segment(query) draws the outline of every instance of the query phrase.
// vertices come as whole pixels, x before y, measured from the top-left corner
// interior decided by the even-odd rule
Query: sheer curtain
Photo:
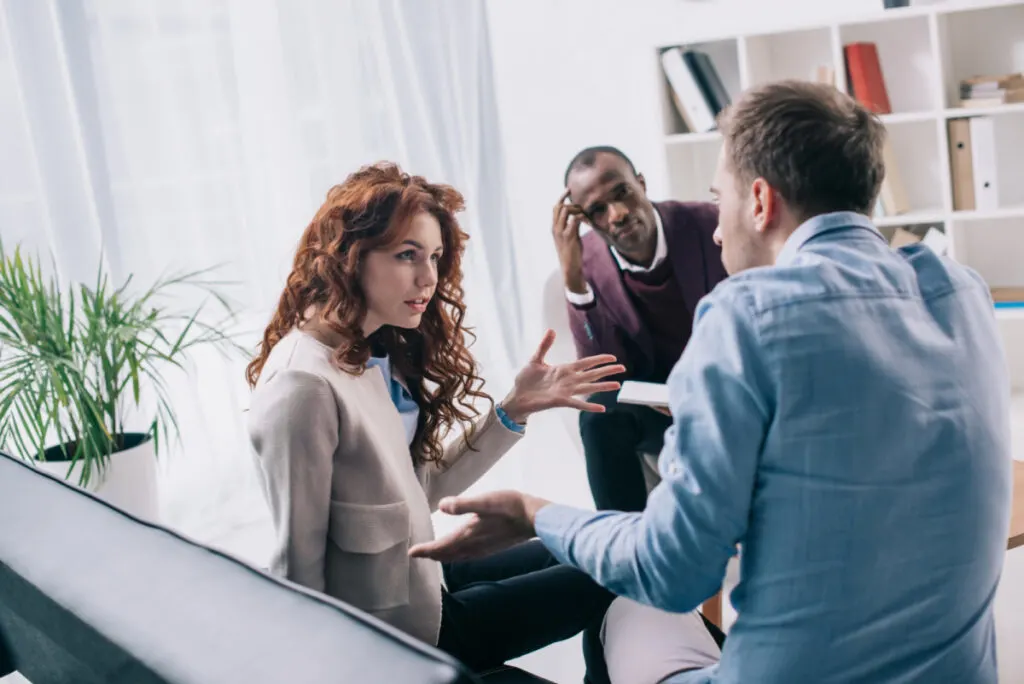
[[[243,342],[252,349],[280,291],[297,238],[330,187],[361,164],[387,158],[433,180],[449,182],[466,194],[468,209],[461,222],[471,236],[466,263],[468,311],[480,338],[473,348],[496,395],[509,386],[522,339],[519,304],[483,0],[153,0],[0,0],[0,238],[52,256],[64,281],[91,280],[100,261],[118,283],[131,274],[146,284],[161,273],[221,265],[217,277],[238,283],[229,292],[242,311]],[[188,373],[170,378],[183,439],[161,462],[163,509],[169,523],[200,538],[214,539],[241,517],[262,515],[243,422],[249,394],[242,377],[245,360],[200,353]]]

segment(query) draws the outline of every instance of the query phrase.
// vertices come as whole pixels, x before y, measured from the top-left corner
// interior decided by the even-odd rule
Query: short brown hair
[[[719,123],[733,172],[745,186],[760,176],[804,218],[833,211],[853,211],[871,215],[884,175],[883,150],[886,137],[885,127],[877,117],[850,97],[828,85],[796,81],[781,81],[749,90],[721,115]]]

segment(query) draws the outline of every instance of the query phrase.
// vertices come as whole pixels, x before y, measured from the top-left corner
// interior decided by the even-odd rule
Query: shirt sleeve
[[[588,283],[585,283],[586,290],[584,294],[576,293],[566,289],[566,297],[570,304],[577,306],[586,306],[592,303],[595,299],[593,291]]]
[[[693,338],[668,379],[672,420],[658,464],[663,480],[652,492],[644,513],[587,512],[556,505],[545,506],[536,516],[537,533],[557,558],[586,572],[614,593],[673,612],[691,611],[720,588],[728,561],[745,535],[759,456],[773,411],[771,382],[750,314],[736,313],[737,304],[714,305],[707,296],[699,307]]]

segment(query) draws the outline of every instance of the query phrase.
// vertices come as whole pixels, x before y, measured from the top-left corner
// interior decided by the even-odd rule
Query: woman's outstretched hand
[[[522,423],[530,414],[556,407],[568,407],[591,412],[604,412],[605,406],[578,398],[583,395],[616,390],[620,388],[619,382],[604,379],[625,372],[625,366],[616,363],[616,357],[609,354],[591,356],[569,363],[558,365],[549,365],[543,360],[555,340],[555,331],[547,330],[535,354],[517,375],[513,389],[501,404],[502,408],[511,419]]]

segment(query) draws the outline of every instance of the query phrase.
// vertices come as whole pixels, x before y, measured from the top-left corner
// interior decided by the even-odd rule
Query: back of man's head
[[[782,196],[793,211],[805,218],[832,211],[852,211],[871,215],[884,176],[883,149],[886,134],[883,124],[870,112],[850,97],[827,85],[785,80],[749,90],[721,116],[719,124],[726,146],[726,158],[736,179],[745,186],[760,176]]]

